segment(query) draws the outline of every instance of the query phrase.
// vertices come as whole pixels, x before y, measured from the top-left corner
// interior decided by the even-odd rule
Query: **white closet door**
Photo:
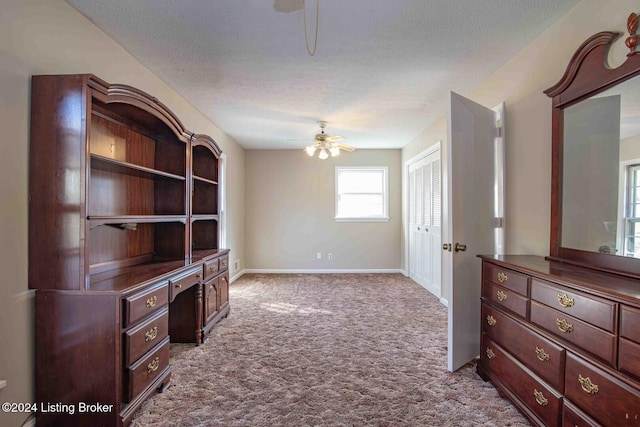
[[[409,256],[409,272],[412,279],[438,297],[441,297],[441,202],[440,151],[437,150],[409,165]]]

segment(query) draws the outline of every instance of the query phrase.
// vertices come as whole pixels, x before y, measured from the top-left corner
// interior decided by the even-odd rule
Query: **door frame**
[[[409,223],[410,219],[409,204],[410,195],[409,174],[409,170],[411,165],[438,151],[440,152],[441,175],[442,173],[442,140],[438,140],[432,145],[411,158],[404,162],[402,179],[403,183],[402,201],[403,219],[404,249],[404,263],[402,272],[405,277],[410,277],[410,271],[409,267],[410,263],[410,234]],[[447,301],[442,296],[439,301],[445,306],[447,306]],[[442,278],[441,280],[441,290],[442,288]],[[442,259],[441,261],[441,269],[442,267]]]

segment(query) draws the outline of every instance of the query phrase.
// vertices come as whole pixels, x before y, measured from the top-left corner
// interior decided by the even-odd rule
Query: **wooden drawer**
[[[495,284],[485,282],[482,287],[482,296],[487,299],[504,308],[513,312],[523,318],[527,318],[528,304],[528,298],[511,290]]]
[[[640,310],[627,306],[622,305],[620,310],[621,314],[621,319],[620,336],[640,344]]]
[[[209,260],[205,262],[203,267],[204,271],[204,279],[207,280],[212,277],[213,277],[218,274],[219,270],[219,259],[217,258],[215,259]]]
[[[568,289],[553,283],[543,281],[533,278],[531,288],[531,299],[539,302],[567,314],[613,333],[615,332],[616,321],[617,303],[600,298]]]
[[[508,388],[547,426],[558,426],[560,422],[562,396],[539,380],[497,344],[484,334],[482,338],[481,353],[481,359],[487,368],[500,378],[504,385]]]
[[[619,370],[629,374],[640,380],[640,344],[631,341],[624,338],[620,338],[619,343]]]
[[[188,289],[192,286],[200,282],[203,274],[202,266],[196,266],[169,279],[170,301],[173,301],[178,294]]]
[[[568,352],[565,374],[565,393],[566,397],[601,424],[608,426],[638,426],[640,422],[640,391],[617,380],[607,373],[572,354]]]
[[[564,387],[564,373],[565,353],[564,349],[522,325],[501,311],[483,303],[482,310],[483,331],[545,381],[558,391],[562,391]]]
[[[169,337],[166,337],[162,342],[155,347],[152,351],[126,370],[125,378],[126,382],[126,391],[125,400],[130,401],[147,388],[148,385],[168,368],[169,364],[169,352],[170,346]]]
[[[483,280],[486,282],[491,282],[518,293],[526,297],[529,295],[529,276],[504,268],[498,266],[490,263],[484,262],[483,265]]]
[[[220,264],[219,269],[221,272],[224,271],[228,270],[229,257],[227,256],[225,256],[220,258],[219,263]]]
[[[591,418],[586,414],[578,408],[565,399],[563,403],[563,426],[572,427],[601,427],[601,425]]]
[[[169,315],[168,307],[164,307],[156,314],[148,320],[133,328],[125,332],[124,336],[125,362],[126,366],[129,366],[168,335],[168,323]]]
[[[615,367],[616,357],[616,336],[593,326],[587,323],[541,304],[532,300],[531,305],[530,319],[532,323],[536,324],[563,339],[572,343],[590,353],[598,357],[610,365]]]
[[[168,282],[164,281],[152,287],[124,298],[123,301],[123,326],[127,327],[164,306],[168,304]]]

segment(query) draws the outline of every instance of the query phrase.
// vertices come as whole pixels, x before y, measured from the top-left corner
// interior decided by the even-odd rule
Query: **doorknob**
[[[442,245],[442,249],[445,251],[447,251],[451,252],[452,248],[452,245],[450,243],[446,243]]]
[[[462,251],[462,252],[466,251],[467,247],[467,245],[465,244],[456,243],[454,248],[455,252],[457,252]]]

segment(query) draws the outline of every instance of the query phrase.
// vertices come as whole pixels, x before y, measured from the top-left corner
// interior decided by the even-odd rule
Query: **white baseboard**
[[[446,307],[448,307],[448,300],[444,298],[440,298],[440,303]]]
[[[357,273],[402,273],[402,270],[398,269],[247,269],[242,272],[244,273],[275,274],[343,274],[350,273],[348,274]]]
[[[231,284],[238,279],[243,275],[245,274],[246,270],[242,270],[240,271],[234,275],[230,277],[229,282],[229,284]]]

